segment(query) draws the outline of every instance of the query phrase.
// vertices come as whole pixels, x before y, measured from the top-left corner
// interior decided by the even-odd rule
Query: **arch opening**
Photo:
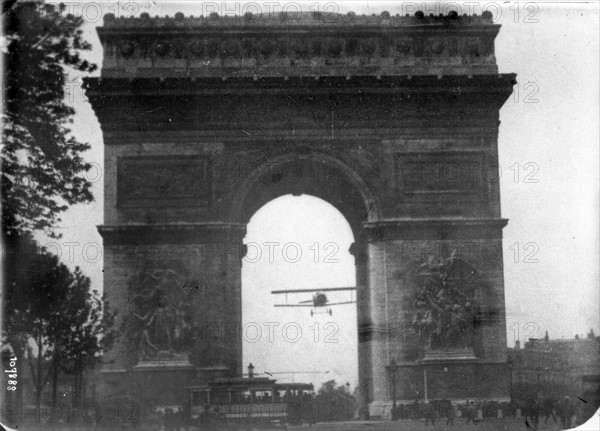
[[[245,241],[248,251],[242,262],[242,286],[243,364],[253,363],[258,373],[268,372],[280,382],[302,382],[313,383],[316,391],[326,381],[334,379],[339,386],[348,383],[353,390],[358,383],[357,303],[318,307],[314,307],[313,296],[316,292],[273,295],[272,290],[313,289],[332,287],[356,287],[355,260],[348,250],[355,240],[350,223],[338,209],[320,198],[308,195],[296,196],[286,194],[268,202],[256,211],[249,221]],[[356,301],[356,291],[326,292],[328,303]],[[275,304],[304,305],[300,307],[275,307]]]

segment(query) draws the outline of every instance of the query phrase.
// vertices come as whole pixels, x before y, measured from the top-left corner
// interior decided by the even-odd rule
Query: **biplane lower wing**
[[[311,304],[274,304],[274,307],[307,307],[314,308],[314,306],[311,302]]]

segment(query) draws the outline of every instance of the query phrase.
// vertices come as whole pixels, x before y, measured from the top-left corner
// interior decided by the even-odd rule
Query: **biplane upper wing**
[[[351,291],[356,290],[356,287],[336,287],[334,288],[325,288],[303,289],[278,290],[271,291],[271,294],[277,294],[296,293],[317,292],[340,291]]]

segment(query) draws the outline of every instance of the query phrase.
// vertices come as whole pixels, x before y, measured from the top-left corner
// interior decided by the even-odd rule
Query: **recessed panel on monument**
[[[129,208],[169,207],[210,207],[212,203],[212,174],[210,161],[209,157],[164,156],[142,157],[129,156],[118,158],[117,199],[117,207],[122,210]]]

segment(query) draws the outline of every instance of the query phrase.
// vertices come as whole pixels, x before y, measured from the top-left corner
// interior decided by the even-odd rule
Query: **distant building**
[[[573,398],[582,393],[582,376],[589,376],[600,375],[600,338],[591,331],[585,338],[577,336],[573,339],[550,339],[547,332],[545,337],[541,339],[529,339],[522,349],[517,341],[515,348],[508,349],[509,362],[512,366],[511,376],[512,388],[512,397],[518,399],[525,399],[533,396],[548,397],[561,397],[567,395]]]

